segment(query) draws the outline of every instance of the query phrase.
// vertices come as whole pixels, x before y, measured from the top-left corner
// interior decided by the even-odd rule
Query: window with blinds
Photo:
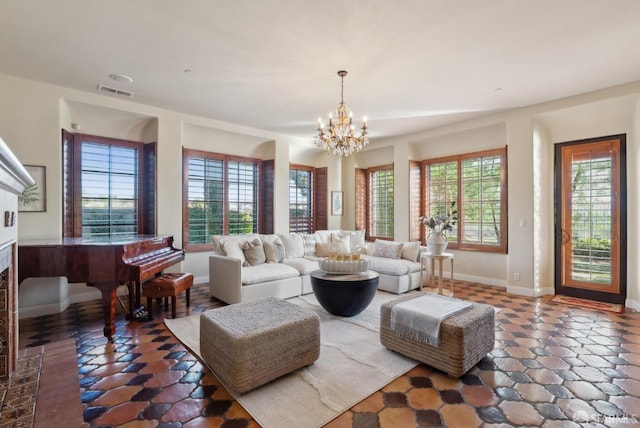
[[[224,234],[224,162],[220,159],[213,159],[190,155],[187,159],[188,165],[188,225],[188,241],[192,244],[206,244],[212,235]]]
[[[466,249],[494,252],[507,252],[507,213],[506,148],[455,156],[446,158],[423,161],[425,182],[424,191],[424,215],[428,217],[446,213],[452,202],[456,202],[459,222],[447,236],[451,248]],[[429,232],[425,227],[424,236]]]
[[[393,239],[394,235],[394,184],[393,165],[381,167],[371,168],[368,171],[368,177],[369,199],[368,203],[369,217],[368,221],[369,229],[369,236],[373,239],[378,238],[389,239]]]
[[[228,234],[242,234],[256,232],[258,231],[258,194],[259,188],[258,171],[258,167],[257,163],[240,161],[227,161],[228,172],[227,185],[228,191],[227,196],[228,204],[227,208],[228,224]]]
[[[211,249],[212,235],[258,233],[260,190],[260,161],[255,159],[233,157],[225,155],[187,149],[183,149],[183,164],[186,180],[183,184],[183,245],[185,249],[194,251]]]
[[[289,172],[289,232],[295,232],[312,233],[314,230],[314,208],[313,204],[314,188],[313,184],[314,180],[313,167],[291,166]]]
[[[425,165],[425,174],[428,184],[426,198],[427,202],[426,217],[433,217],[446,214],[450,208],[452,201],[457,201],[458,197],[458,160],[449,160],[447,161],[437,162]],[[458,243],[457,230],[458,225],[454,225],[452,231],[446,234],[449,243]]]
[[[114,237],[137,234],[139,230],[139,165],[140,151],[138,147],[122,146],[114,144],[105,144],[83,141],[80,145],[81,217],[81,233],[83,237]]]

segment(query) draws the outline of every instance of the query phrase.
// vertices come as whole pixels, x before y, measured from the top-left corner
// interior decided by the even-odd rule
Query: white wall
[[[344,216],[329,216],[329,228],[353,228],[355,215],[353,168],[395,163],[395,240],[407,240],[409,235],[408,161],[497,147],[508,146],[509,236],[509,253],[505,255],[456,251],[455,272],[457,277],[507,287],[508,291],[528,295],[539,295],[552,291],[552,268],[549,250],[552,239],[549,221],[552,210],[552,145],[560,141],[626,132],[629,189],[637,189],[640,179],[637,172],[640,119],[639,104],[640,82],[529,107],[521,108],[418,133],[374,141],[367,150],[347,158],[329,156],[317,150],[310,142],[215,120],[169,111],[98,93],[77,91],[8,76],[0,75],[0,133],[24,164],[47,166],[47,211],[43,213],[22,213],[19,224],[19,239],[61,237],[62,218],[60,129],[78,123],[80,132],[158,142],[158,233],[175,235],[177,245],[181,245],[182,209],[182,147],[275,159],[276,169],[275,207],[275,232],[288,232],[288,166],[290,162],[329,168],[328,192],[339,190],[345,192]],[[628,194],[629,234],[628,305],[640,307],[639,273],[635,261],[640,254],[637,244],[640,232],[633,219],[637,216],[639,202],[635,191]],[[198,281],[208,281],[205,253],[190,253],[177,269],[194,272]],[[70,294],[77,291],[75,285],[70,285]],[[519,274],[520,281],[513,280],[515,272]]]
[[[640,256],[638,241],[640,231],[633,219],[637,217],[639,204],[637,191],[640,179],[638,172],[640,136],[640,81],[629,84],[533,106],[516,109],[427,131],[375,142],[377,147],[385,146],[393,149],[394,159],[403,159],[407,152],[413,159],[424,159],[504,146],[508,146],[508,181],[509,249],[506,255],[455,251],[455,276],[461,279],[470,279],[484,283],[505,286],[509,292],[534,296],[553,293],[553,145],[560,142],[623,133],[627,135],[628,206],[629,229],[628,233],[627,306],[640,309],[639,269],[634,261]],[[408,206],[403,201],[395,205],[396,226],[409,217]],[[404,180],[397,180],[395,188],[396,194],[406,195]],[[404,240],[402,229],[397,227],[396,240]],[[370,155],[359,154],[365,164]],[[514,279],[515,274],[519,275],[519,280]]]
[[[275,212],[275,232],[288,232],[288,180],[289,146],[305,146],[297,139],[232,124],[160,109],[97,93],[83,92],[4,75],[0,75],[0,133],[14,152],[25,164],[46,166],[47,180],[47,212],[21,213],[18,232],[19,239],[60,238],[62,221],[61,128],[70,131],[145,142],[157,141],[158,207],[157,211],[158,233],[174,235],[176,246],[181,246],[182,210],[182,146],[197,149],[275,160],[276,167]],[[65,279],[34,279],[24,282],[20,302],[24,314],[32,316],[39,313],[62,310],[83,295],[93,298],[98,295],[95,289],[79,284],[67,284]],[[188,253],[184,262],[172,269],[193,272],[197,281],[208,281],[207,253]],[[299,162],[313,164],[313,156],[301,153]],[[331,184],[339,188],[339,182]]]

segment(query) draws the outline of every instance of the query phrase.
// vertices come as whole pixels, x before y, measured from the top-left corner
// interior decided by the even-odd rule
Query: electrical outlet
[[[519,281],[520,279],[520,274],[518,273],[514,273],[513,278],[515,281]]]

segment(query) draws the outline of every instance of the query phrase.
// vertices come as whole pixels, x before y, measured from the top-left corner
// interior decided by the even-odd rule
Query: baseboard
[[[476,276],[463,274],[456,274],[454,271],[454,279],[464,281],[471,282],[503,288],[507,288],[508,285],[506,281],[498,279],[493,278],[489,278]],[[449,275],[449,272],[444,271],[443,282],[445,282]]]
[[[640,302],[637,302],[639,301],[633,299],[627,298],[625,301],[625,307],[632,309],[636,311],[640,311]]]
[[[508,285],[506,290],[508,293],[530,297],[539,297],[545,295],[551,295],[555,294],[554,287],[545,287],[536,289],[525,287],[510,285]]]
[[[194,276],[194,280],[193,284],[205,284],[209,282],[209,277],[207,276]]]
[[[460,274],[456,274],[454,271],[454,279],[498,287],[506,289],[507,293],[531,297],[538,297],[550,294],[554,294],[554,289],[550,287],[535,289],[519,286],[515,286],[504,280],[499,279],[482,277],[472,275]],[[448,276],[448,272],[445,272],[443,280],[446,280]]]
[[[63,312],[72,304],[101,299],[101,292],[97,289],[92,289],[89,286],[87,291],[78,293],[73,293],[69,295],[64,299],[59,302],[50,303],[50,304],[19,308],[19,319],[30,318],[47,315],[61,313]],[[126,286],[122,286],[118,288],[117,293],[120,296],[124,296],[128,295],[128,290]]]
[[[18,315],[19,313],[19,319],[31,318],[41,316],[60,313],[64,311],[70,304],[68,298],[60,302],[52,303],[44,305],[40,305],[36,306],[19,308]]]

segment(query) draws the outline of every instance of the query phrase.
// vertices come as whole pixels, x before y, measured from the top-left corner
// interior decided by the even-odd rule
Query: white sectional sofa
[[[214,251],[209,258],[209,285],[211,296],[230,304],[256,300],[266,297],[288,298],[312,292],[310,272],[319,269],[318,260],[332,252],[350,253],[359,252],[363,259],[369,260],[369,269],[378,272],[380,276],[378,289],[399,294],[420,287],[420,253],[427,250],[417,243],[398,243],[386,241],[364,242],[364,231],[328,230],[321,230],[311,234],[292,233],[288,234],[261,235],[257,234],[213,236]]]

